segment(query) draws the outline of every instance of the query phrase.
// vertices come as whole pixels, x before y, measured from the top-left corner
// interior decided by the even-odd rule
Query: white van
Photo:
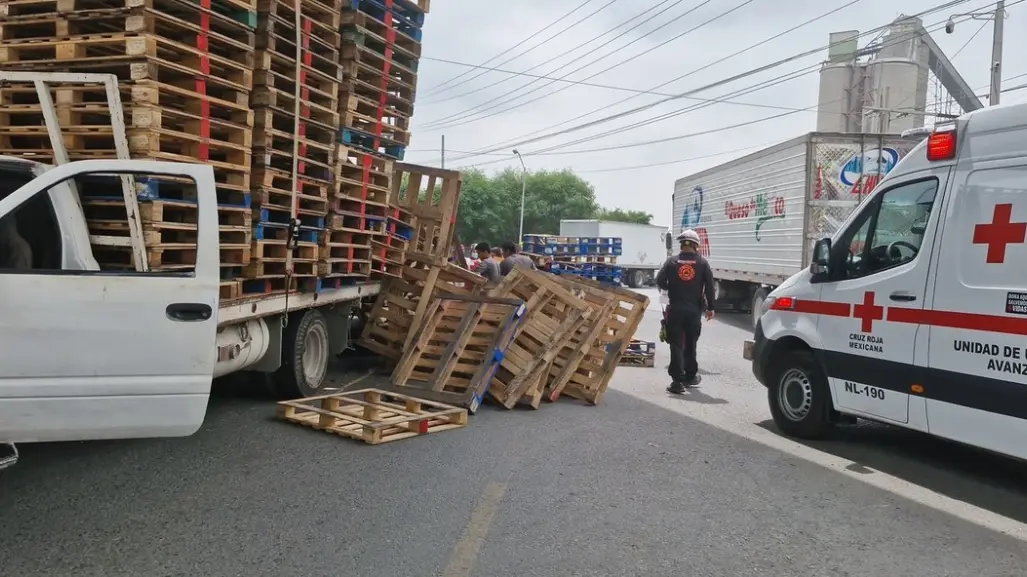
[[[752,341],[747,341],[743,355],[752,362],[754,376],[767,387],[773,420],[784,433],[801,438],[817,438],[842,419],[858,417],[906,427],[1027,460],[1027,139],[1027,104],[980,109],[936,129],[898,164],[832,237],[816,242],[811,265],[774,290],[765,303]]]

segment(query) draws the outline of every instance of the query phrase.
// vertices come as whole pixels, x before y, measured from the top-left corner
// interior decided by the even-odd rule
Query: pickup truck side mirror
[[[673,248],[672,242],[672,238],[671,233],[667,232],[669,233],[665,233],[664,237],[666,249],[668,251],[668,255]]]
[[[810,266],[811,282],[824,282],[829,277],[830,267],[830,260],[832,245],[830,238],[823,238],[816,243],[814,247]]]

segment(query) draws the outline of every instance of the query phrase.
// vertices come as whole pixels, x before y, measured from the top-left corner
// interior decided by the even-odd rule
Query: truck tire
[[[293,315],[283,333],[282,348],[282,366],[273,374],[273,384],[277,395],[282,398],[298,398],[319,395],[325,380],[329,358],[329,342],[327,322],[321,312],[315,309],[310,309],[302,313]]]
[[[758,288],[753,294],[751,306],[752,325],[754,331],[760,318],[761,310],[768,295],[768,292],[763,288]]]
[[[635,270],[629,272],[627,276],[627,283],[629,288],[639,288],[643,287],[645,283],[646,275],[644,271],[640,270]]]
[[[774,365],[773,377],[768,387],[768,399],[773,420],[776,426],[786,435],[802,439],[814,439],[821,438],[833,428],[834,422],[831,418],[832,406],[828,382],[809,351],[798,350],[785,353]]]

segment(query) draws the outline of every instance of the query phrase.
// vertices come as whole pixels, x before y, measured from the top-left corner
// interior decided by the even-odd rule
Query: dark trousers
[[[701,332],[702,311],[696,309],[671,307],[667,310],[667,338],[670,348],[670,357],[669,374],[674,382],[684,383],[693,379],[698,374],[697,351],[697,345]]]

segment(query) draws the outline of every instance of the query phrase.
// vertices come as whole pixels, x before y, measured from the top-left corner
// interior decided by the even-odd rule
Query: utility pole
[[[998,105],[1000,100],[1004,25],[1005,11],[1005,0],[998,0],[995,4],[995,10],[951,15],[945,26],[945,32],[950,35],[954,32],[956,25],[955,18],[966,17],[975,20],[994,20],[992,53],[989,66],[990,72],[990,79],[989,106]]]
[[[443,134],[441,137],[441,168],[445,170],[445,137]]]
[[[996,4],[996,8],[994,16],[994,24],[993,41],[991,63],[991,80],[989,100],[989,106],[998,105],[1000,100],[1002,72],[1001,67],[1002,62],[1005,4],[1004,0],[999,0]]]
[[[522,167],[522,191],[520,207],[520,221],[517,245],[523,247],[524,225],[525,202],[526,192],[526,185],[527,171],[524,163],[523,158],[518,150],[514,149],[512,152],[517,156]]]

